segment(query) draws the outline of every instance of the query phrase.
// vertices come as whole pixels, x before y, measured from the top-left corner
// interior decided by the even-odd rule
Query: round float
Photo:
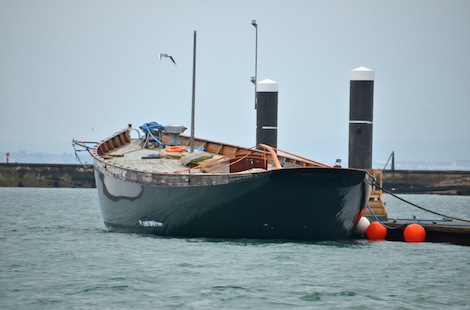
[[[367,218],[362,216],[359,220],[356,227],[356,231],[357,233],[362,235],[362,234],[366,233],[368,226],[369,228],[370,222]]]
[[[367,227],[366,234],[368,239],[376,241],[377,240],[385,240],[385,239],[387,235],[387,228],[384,226],[379,222],[373,222]]]
[[[404,240],[407,242],[421,242],[425,241],[426,236],[426,232],[425,230],[421,225],[417,224],[410,224],[404,229],[403,234]]]

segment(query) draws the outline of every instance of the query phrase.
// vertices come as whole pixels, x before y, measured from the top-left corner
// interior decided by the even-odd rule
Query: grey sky
[[[71,138],[98,141],[131,123],[136,127],[149,121],[190,126],[191,86],[193,30],[198,31],[197,49],[196,136],[250,147],[255,145],[254,87],[249,79],[254,73],[255,30],[250,21],[255,18],[259,25],[258,58],[258,80],[269,79],[279,82],[279,148],[330,164],[338,157],[347,162],[349,104],[349,73],[353,69],[363,65],[375,71],[374,122],[374,161],[385,161],[394,149],[398,160],[470,160],[470,1],[127,1],[10,1],[0,0],[0,151],[34,150],[39,151],[71,152]],[[158,60],[161,52],[173,55],[177,66],[167,59]]]

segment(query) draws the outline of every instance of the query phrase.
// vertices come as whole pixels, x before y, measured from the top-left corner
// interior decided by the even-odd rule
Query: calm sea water
[[[366,241],[305,243],[289,242],[265,242],[254,240],[221,240],[166,238],[106,232],[101,220],[96,191],[92,189],[64,189],[0,188],[0,309],[316,309],[444,309],[470,309],[470,247],[447,244],[430,243],[370,242]],[[470,197],[450,197],[423,195],[402,195],[407,199],[428,208],[454,216],[470,218]],[[406,205],[390,196],[385,196],[390,216],[437,218]]]

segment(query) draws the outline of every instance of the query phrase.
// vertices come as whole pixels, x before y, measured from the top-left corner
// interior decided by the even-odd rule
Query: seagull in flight
[[[160,61],[163,57],[165,57],[170,58],[172,62],[176,65],[176,63],[172,56],[165,53],[160,53],[159,56]]]

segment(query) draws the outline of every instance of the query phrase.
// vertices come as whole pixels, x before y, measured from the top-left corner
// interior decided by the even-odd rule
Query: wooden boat
[[[136,130],[130,126],[106,138],[89,151],[94,159],[94,169],[101,210],[105,225],[111,231],[152,234],[167,236],[212,238],[246,238],[312,240],[331,240],[346,239],[350,237],[368,202],[372,182],[372,178],[366,171],[332,167],[261,144],[256,148],[247,148],[184,136],[173,130],[176,126],[161,126],[157,129],[146,129],[145,134],[131,139],[131,132]]]

